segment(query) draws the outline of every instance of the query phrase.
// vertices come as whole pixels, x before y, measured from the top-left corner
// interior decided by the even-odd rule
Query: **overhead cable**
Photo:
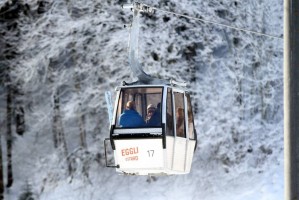
[[[264,33],[259,32],[245,29],[246,28],[241,28],[228,25],[223,24],[216,22],[203,19],[186,15],[185,14],[181,14],[174,12],[169,11],[154,7],[144,4],[143,4],[136,2],[137,3],[152,9],[155,10],[163,12],[168,14],[172,14],[178,16],[190,19],[203,22],[212,24],[228,28],[240,31],[242,31],[254,34],[271,38],[279,39],[283,40],[283,37],[281,37]]]

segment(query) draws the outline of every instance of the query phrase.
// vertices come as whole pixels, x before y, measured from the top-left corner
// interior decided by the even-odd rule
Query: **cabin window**
[[[166,110],[166,135],[170,136],[174,136],[173,127],[173,104],[172,95],[172,91],[169,87],[167,93]]]
[[[184,94],[182,93],[176,92],[172,93],[174,94],[175,115],[176,127],[176,136],[181,137],[186,137],[185,128],[185,117],[184,100]]]
[[[123,128],[130,128],[161,127],[161,108],[163,87],[152,87],[150,88],[142,87],[140,88],[122,88],[120,92],[120,96],[117,109],[116,118],[116,127]]]
[[[188,128],[189,138],[191,139],[195,139],[194,130],[194,122],[192,110],[191,103],[191,99],[189,94],[186,94],[187,101],[187,105],[188,119]]]

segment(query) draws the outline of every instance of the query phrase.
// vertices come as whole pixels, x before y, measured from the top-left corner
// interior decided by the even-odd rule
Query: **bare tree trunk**
[[[87,146],[86,136],[85,121],[85,115],[83,114],[81,96],[81,89],[80,78],[77,72],[75,72],[75,87],[79,96],[79,101],[78,118],[79,122],[80,138],[80,144],[84,151],[85,153]],[[83,162],[82,173],[86,176],[84,177],[89,178],[89,175],[88,168],[89,170],[88,163],[85,162],[84,158],[80,158]]]
[[[20,84],[19,84],[15,87],[14,92],[15,107],[14,109],[16,124],[16,131],[18,135],[23,135],[25,131],[25,112],[23,106],[23,94],[22,90],[20,86]]]
[[[82,112],[82,104],[80,94],[81,87],[80,83],[80,79],[77,73],[75,75],[75,87],[79,96],[79,102],[78,117],[79,121],[80,137],[80,143],[81,147],[86,148],[87,146],[86,138],[85,121],[85,116]]]
[[[54,145],[55,148],[62,148],[63,154],[67,161],[68,171],[69,175],[73,174],[72,173],[72,168],[70,160],[68,154],[68,150],[64,132],[63,127],[62,119],[60,110],[60,106],[59,89],[58,90],[57,88],[56,93],[54,96],[54,107],[53,126]]]
[[[88,147],[87,146],[86,137],[85,122],[85,118],[84,114],[80,113],[79,114],[79,124],[80,128],[79,126],[80,130],[80,145],[84,148]],[[81,112],[81,109],[80,110]]]
[[[20,14],[26,10],[25,6],[24,6],[22,1],[14,0],[8,1],[0,7],[0,31],[1,39],[0,44],[1,48],[0,49],[1,71],[0,75],[2,76],[0,81],[7,82],[4,84],[7,89],[7,93],[6,100],[7,104],[6,111],[6,129],[7,157],[7,183],[6,187],[11,187],[13,183],[12,156],[12,145],[13,141],[12,132],[12,122],[13,102],[13,98],[14,92],[10,77],[10,74],[16,64],[16,61],[19,54],[18,48],[19,40],[19,36],[20,32],[18,24]],[[17,130],[20,134],[24,132],[22,128],[24,120],[24,110],[20,107],[17,112],[22,114],[18,114],[17,121],[18,125]],[[3,184],[2,159],[2,155],[1,153],[0,168],[0,193],[4,192]],[[3,151],[0,149],[0,153]]]
[[[7,183],[6,187],[11,187],[13,183],[13,179],[12,162],[12,126],[11,128],[12,122],[12,91],[11,86],[8,86],[7,89],[7,111],[6,115],[7,125],[7,136],[6,140],[7,144]]]
[[[52,127],[53,137],[54,147],[57,148],[58,148],[58,135],[59,131],[58,128],[60,127],[59,124],[59,100],[57,96],[56,97],[56,93],[54,96],[54,109],[53,122]]]
[[[25,130],[25,114],[24,110],[22,106],[18,106],[15,108],[16,116],[16,130],[17,134],[22,135],[24,134]]]

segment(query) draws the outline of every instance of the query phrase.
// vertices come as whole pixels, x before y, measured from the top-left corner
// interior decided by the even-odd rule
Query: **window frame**
[[[165,86],[128,86],[124,87],[121,87],[117,88],[118,92],[119,92],[117,100],[117,102],[115,102],[116,107],[114,115],[114,128],[117,129],[135,129],[158,128],[162,128],[163,124],[163,109],[164,103],[163,105],[164,97],[164,92]],[[124,96],[125,94],[124,90],[129,89],[152,89],[150,88],[157,89],[161,89],[161,93],[160,104],[161,108],[160,119],[160,125],[158,126],[154,126],[134,127],[121,127],[118,125],[120,116],[123,112],[125,108],[124,100]],[[136,95],[142,94],[141,95],[141,102],[144,101],[141,105],[142,108],[141,113],[138,112],[143,119],[145,120],[147,104],[150,102],[147,102],[147,98],[145,98],[144,94],[152,94],[150,93],[136,93],[132,98],[135,102]]]
[[[188,127],[186,125],[186,100],[185,91],[181,89],[177,88],[172,88],[172,93],[173,109],[173,120],[174,135],[175,139],[176,137],[188,139]],[[183,95],[183,104],[184,108],[183,106],[184,112],[184,137],[178,136],[177,131],[177,129],[176,124],[177,126],[176,117],[176,104],[175,100],[174,95],[175,92],[179,93]]]

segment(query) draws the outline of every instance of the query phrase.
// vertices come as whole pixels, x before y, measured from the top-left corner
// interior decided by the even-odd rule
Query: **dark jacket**
[[[121,127],[144,127],[145,125],[145,123],[142,117],[141,117],[137,111],[133,110],[124,110],[120,117],[119,123]]]
[[[158,111],[156,111],[153,115],[147,122],[147,126],[151,127],[152,126],[161,126],[161,113]]]

